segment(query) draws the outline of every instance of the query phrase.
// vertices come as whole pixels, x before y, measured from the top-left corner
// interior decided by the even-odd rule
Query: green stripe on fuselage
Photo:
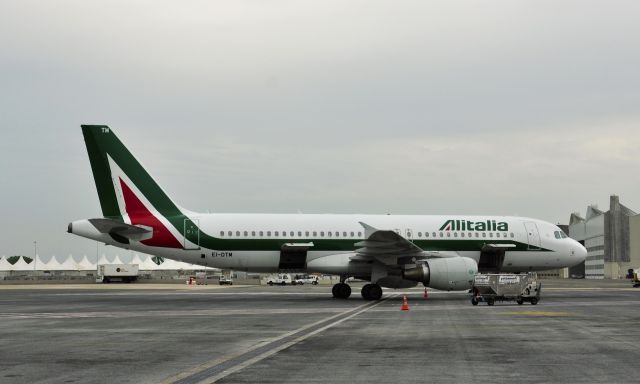
[[[310,251],[353,251],[358,248],[354,244],[363,240],[357,239],[242,239],[222,239],[209,236],[202,233],[200,235],[200,246],[209,249],[235,251],[279,251],[284,243],[300,243],[311,242],[315,245],[308,250]],[[480,251],[487,244],[506,244],[515,246],[508,249],[508,251],[521,251],[550,252],[551,250],[542,248],[538,249],[530,249],[528,244],[515,241],[486,241],[489,239],[470,239],[466,240],[458,239],[453,240],[439,239],[431,240],[414,240],[413,243],[425,251]]]

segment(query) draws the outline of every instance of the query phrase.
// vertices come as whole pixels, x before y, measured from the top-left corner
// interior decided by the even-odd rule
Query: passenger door
[[[199,226],[199,219],[193,220],[186,218],[184,221],[184,230],[183,234],[184,238],[183,243],[183,249],[188,250],[200,249],[199,243],[200,239]]]
[[[540,250],[540,237],[539,232],[537,226],[534,222],[524,222],[525,229],[527,233],[528,245],[528,250]]]

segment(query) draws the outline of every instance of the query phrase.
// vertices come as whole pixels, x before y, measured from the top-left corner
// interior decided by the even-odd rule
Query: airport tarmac
[[[361,299],[357,285],[350,300],[331,299],[329,287],[289,287],[231,286],[122,285],[28,286],[0,286],[0,383],[195,383],[204,382],[237,383],[324,383],[419,382],[458,383],[466,382],[519,383],[559,382],[576,383],[638,383],[636,367],[640,357],[640,289],[632,289],[627,281],[545,281],[542,299],[538,306],[498,303],[493,307],[471,305],[467,294],[431,291],[425,300],[422,289],[386,291],[383,300],[369,303]],[[400,311],[403,291],[408,293],[410,311]]]

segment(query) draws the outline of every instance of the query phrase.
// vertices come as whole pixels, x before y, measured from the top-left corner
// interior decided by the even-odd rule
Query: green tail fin
[[[107,125],[82,125],[82,130],[89,157],[96,186],[102,210],[103,216],[112,219],[123,221],[122,213],[124,209],[120,206],[122,199],[118,199],[117,193],[123,193],[116,190],[119,181],[111,165],[115,163],[148,201],[152,205],[153,209],[169,220],[182,215],[178,207],[166,194],[122,143]]]

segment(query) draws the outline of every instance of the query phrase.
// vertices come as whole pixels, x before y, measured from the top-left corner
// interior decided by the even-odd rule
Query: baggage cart
[[[541,285],[535,273],[528,273],[526,274],[476,274],[474,280],[474,285],[472,289],[472,293],[471,304],[476,305],[480,302],[485,302],[490,306],[494,305],[496,301],[515,301],[520,305],[526,302],[536,305],[540,301]]]

